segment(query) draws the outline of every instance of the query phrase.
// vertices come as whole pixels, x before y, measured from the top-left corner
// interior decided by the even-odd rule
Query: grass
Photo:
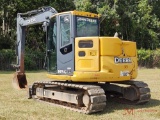
[[[16,90],[13,88],[11,83],[13,75],[14,72],[0,72],[0,120],[91,120],[144,120],[160,120],[160,69],[141,69],[140,68],[139,73],[137,80],[140,80],[146,82],[149,86],[151,90],[151,94],[152,98],[151,98],[150,102],[144,105],[137,105],[137,106],[121,104],[114,102],[107,102],[107,106],[103,112],[87,115],[75,112],[58,107],[49,105],[45,103],[37,102],[31,99],[27,99],[27,95],[25,90]],[[42,80],[46,79],[46,75],[45,77],[46,72],[40,71],[36,72],[27,72],[27,78],[30,84],[34,81]]]

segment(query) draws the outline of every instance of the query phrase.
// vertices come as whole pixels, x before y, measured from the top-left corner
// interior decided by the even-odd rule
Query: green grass
[[[121,104],[114,102],[107,102],[107,106],[103,112],[93,114],[89,115],[79,113],[64,109],[59,107],[53,106],[48,104],[35,101],[31,99],[27,99],[27,95],[25,90],[16,90],[13,88],[11,83],[13,75],[14,72],[0,72],[0,120],[160,120],[160,69],[141,69],[140,68],[139,73],[137,80],[140,80],[146,82],[149,86],[151,90],[151,94],[152,98],[151,98],[150,102],[144,105],[139,105],[137,106]],[[36,72],[27,72],[26,74],[30,85],[33,81],[37,81],[46,79],[46,72],[40,71]]]

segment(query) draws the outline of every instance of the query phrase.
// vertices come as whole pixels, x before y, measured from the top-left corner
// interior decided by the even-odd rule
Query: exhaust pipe
[[[28,86],[26,77],[25,73],[21,72],[15,72],[14,75],[12,83],[14,88],[17,89],[26,89]]]

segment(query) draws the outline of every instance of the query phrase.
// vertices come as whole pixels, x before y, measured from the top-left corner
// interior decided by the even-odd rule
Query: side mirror
[[[43,27],[43,31],[46,32],[47,32],[47,28],[48,24],[47,22],[43,22],[42,27]]]

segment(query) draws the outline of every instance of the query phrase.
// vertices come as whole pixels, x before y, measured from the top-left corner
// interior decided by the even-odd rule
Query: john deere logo
[[[131,58],[123,58],[115,57],[114,59],[115,63],[131,63],[131,61],[132,63]]]

